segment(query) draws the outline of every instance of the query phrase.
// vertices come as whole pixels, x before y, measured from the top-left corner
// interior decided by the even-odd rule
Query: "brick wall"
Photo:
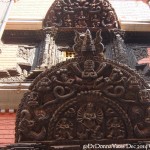
[[[14,113],[0,113],[0,147],[6,146],[6,145],[14,143],[15,137],[15,122],[16,114]]]

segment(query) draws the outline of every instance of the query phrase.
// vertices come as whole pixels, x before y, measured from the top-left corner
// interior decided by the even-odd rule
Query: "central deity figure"
[[[101,109],[94,109],[94,104],[90,102],[85,106],[82,106],[78,111],[78,112],[77,116],[78,115],[77,119],[80,124],[81,130],[81,132],[78,132],[78,137],[81,139],[87,139],[92,138],[92,139],[97,137],[101,138],[102,137],[102,133],[99,134],[99,132],[101,129],[101,124],[103,120],[103,113]],[[98,134],[100,135],[97,135]]]

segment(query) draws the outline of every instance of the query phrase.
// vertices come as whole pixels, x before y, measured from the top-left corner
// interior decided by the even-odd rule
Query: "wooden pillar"
[[[42,59],[40,67],[43,68],[49,68],[54,65],[56,64],[56,53],[57,47],[55,43],[55,37],[57,33],[57,29],[55,28],[46,28],[45,31],[45,38],[42,51]]]

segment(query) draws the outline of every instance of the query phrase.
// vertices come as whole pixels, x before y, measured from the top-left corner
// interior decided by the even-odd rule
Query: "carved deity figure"
[[[90,9],[93,11],[101,10],[100,5],[102,1],[101,0],[97,1],[98,0],[92,0],[90,4]]]
[[[113,26],[117,28],[118,27],[117,23],[114,12],[112,11],[108,11],[110,12],[105,13],[107,12],[103,12],[103,18],[102,25],[105,27],[113,27]]]
[[[92,138],[97,139],[95,138],[100,138],[102,137],[102,133],[99,133],[99,132],[101,128],[101,124],[103,120],[103,113],[101,109],[95,110],[94,107],[93,103],[89,102],[85,107],[81,107],[78,112],[78,117],[77,119],[81,126],[81,132],[78,132],[78,137],[81,139],[87,139]]]
[[[67,0],[67,4],[64,0],[62,0],[62,2],[64,6],[64,11],[67,12],[73,13],[75,11],[73,9],[74,3],[73,3],[69,0]]]
[[[88,9],[89,3],[87,0],[76,0],[76,2],[74,2],[75,6],[75,8],[79,10],[80,9]]]
[[[57,123],[56,128],[56,133],[55,138],[56,136],[57,140],[69,139],[73,139],[72,132],[73,128],[73,124],[65,118],[63,118]]]
[[[40,128],[39,132],[35,132],[34,129],[35,121],[30,118],[32,118],[30,113],[29,111],[24,109],[24,110],[21,111],[21,117],[18,127],[19,137],[18,142],[22,141],[22,139],[27,138],[28,140],[31,139],[36,141],[44,139],[44,138],[46,134],[46,130],[44,126],[39,126],[39,130]]]
[[[148,107],[147,110],[147,116],[145,120],[146,123],[150,125],[150,107]]]
[[[29,102],[28,100],[28,105],[31,107],[37,107],[35,106],[39,105],[38,100],[38,93],[36,92],[31,92],[28,96]]]
[[[72,20],[69,14],[66,14],[68,15],[64,17],[64,23],[66,27],[72,27]]]
[[[142,90],[139,92],[140,98],[141,96],[141,101],[142,103],[146,103],[150,102],[150,94],[148,90],[146,89]]]
[[[74,81],[74,79],[70,78],[69,77],[67,73],[68,70],[66,69],[59,69],[61,70],[57,71],[57,75],[59,76],[52,76],[51,79],[52,81],[57,83],[61,85],[71,85]]]
[[[54,9],[58,10],[61,10],[62,5],[60,1],[59,0],[56,4],[56,8]]]
[[[125,78],[120,70],[116,68],[113,68],[113,69],[109,77],[106,77],[105,80],[107,84],[118,84],[122,82],[124,83]]]
[[[135,91],[139,91],[140,88],[139,83],[136,77],[137,76],[131,76],[128,80],[128,86],[130,90]]]
[[[86,18],[87,20],[86,16],[85,16],[83,11],[79,11],[81,12],[79,13],[77,18],[76,27],[87,27]]]
[[[95,15],[91,18],[93,28],[94,27],[99,27],[101,23],[100,19],[97,14],[93,14]]]
[[[123,124],[121,120],[119,118],[115,117],[111,119],[107,122],[108,129],[108,133],[107,137],[113,139],[120,139],[125,137],[125,133]]]
[[[90,77],[95,78],[97,77],[97,74],[94,69],[95,66],[94,61],[90,60],[86,60],[84,63],[84,71],[82,71],[82,76],[83,78],[87,78],[89,77],[92,78]]]
[[[38,91],[43,92],[51,90],[51,83],[52,83],[50,79],[46,77],[43,77],[40,81],[40,83],[39,81],[36,87]]]

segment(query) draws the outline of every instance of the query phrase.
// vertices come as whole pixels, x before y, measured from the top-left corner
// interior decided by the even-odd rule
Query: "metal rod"
[[[6,24],[8,20],[9,14],[13,4],[14,4],[15,0],[10,0],[9,4],[3,19],[2,22],[2,24],[0,26],[0,42],[2,37],[2,36],[5,29]]]

